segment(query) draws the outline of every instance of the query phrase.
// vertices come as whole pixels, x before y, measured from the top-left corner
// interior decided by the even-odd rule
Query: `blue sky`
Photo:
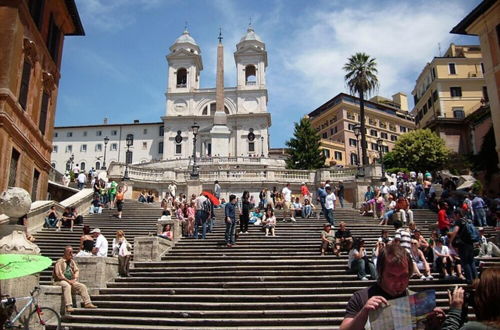
[[[201,76],[201,87],[214,87],[217,38],[220,26],[223,30],[225,50],[225,87],[235,86],[236,76],[233,54],[236,44],[246,31],[250,18],[255,31],[265,41],[268,54],[267,84],[269,95],[268,111],[272,114],[271,147],[282,147],[293,133],[293,123],[340,92],[346,92],[342,67],[348,57],[356,52],[363,51],[376,58],[378,64],[380,88],[377,94],[388,97],[400,91],[408,95],[412,108],[411,93],[415,80],[425,65],[434,56],[444,53],[451,42],[458,44],[478,44],[478,38],[452,35],[448,32],[481,1],[479,0],[415,0],[411,1],[349,0],[260,0],[248,1],[226,0],[76,0],[86,33],[85,37],[66,37],[55,126],[94,124],[102,123],[104,117],[109,118],[110,123],[128,123],[138,118],[141,122],[157,122],[165,113],[165,95],[167,79],[167,63],[165,58],[171,45],[182,32],[186,23],[190,32],[201,48],[204,66]]]

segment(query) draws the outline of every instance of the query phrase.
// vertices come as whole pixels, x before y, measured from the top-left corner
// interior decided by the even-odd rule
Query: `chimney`
[[[400,92],[398,93],[397,93],[392,96],[393,100],[393,102],[398,104],[400,105],[400,109],[404,111],[408,111],[409,110],[408,106],[408,102],[407,95],[401,92]]]
[[[138,121],[137,119],[133,121],[134,124],[138,124],[139,123],[139,119]]]
[[[106,116],[103,121],[103,124],[106,125],[108,124],[108,119]]]

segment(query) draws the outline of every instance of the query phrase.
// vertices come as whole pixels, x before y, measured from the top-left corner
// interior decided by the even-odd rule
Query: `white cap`
[[[94,229],[89,233],[101,233],[101,230],[98,228],[96,228]]]

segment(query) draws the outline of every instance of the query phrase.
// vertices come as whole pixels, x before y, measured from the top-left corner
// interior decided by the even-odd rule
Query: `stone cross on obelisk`
[[[216,111],[214,117],[214,124],[210,132],[212,148],[212,156],[216,156],[227,157],[229,154],[229,141],[231,133],[227,126],[227,116],[224,109],[224,69],[223,52],[224,50],[222,42],[223,37],[221,31],[220,31],[218,39],[219,39],[217,50],[217,62],[216,85]]]

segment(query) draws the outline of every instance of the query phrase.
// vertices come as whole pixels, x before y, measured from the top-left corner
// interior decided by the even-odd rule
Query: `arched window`
[[[187,85],[187,71],[185,68],[181,68],[177,70],[177,85],[175,85],[179,88],[186,87]]]
[[[255,85],[256,83],[256,69],[254,65],[247,65],[245,69],[245,81],[246,85]]]
[[[95,168],[96,170],[100,170],[101,166],[100,162],[98,160],[95,164]]]
[[[80,166],[80,170],[83,171],[85,171],[85,164],[86,166],[85,162],[81,162]]]
[[[211,103],[211,104],[204,107],[202,113],[202,115],[208,116],[208,115],[212,116],[215,114],[216,110],[216,103]],[[225,105],[224,108],[224,112],[229,115],[229,111]],[[209,110],[210,108],[210,112],[209,114]]]

